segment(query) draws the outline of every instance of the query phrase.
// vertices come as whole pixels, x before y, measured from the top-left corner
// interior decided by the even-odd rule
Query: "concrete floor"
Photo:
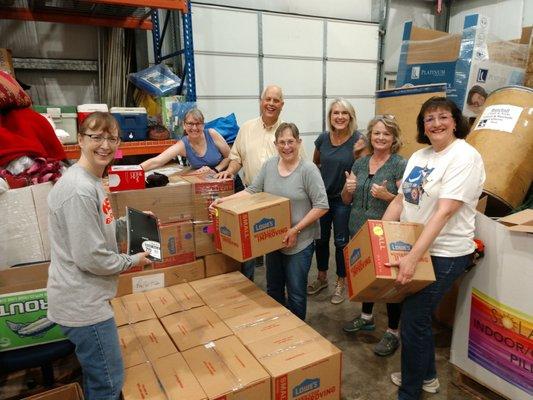
[[[359,333],[354,335],[343,333],[342,328],[343,324],[358,315],[361,310],[361,304],[353,302],[347,300],[337,306],[329,302],[337,276],[331,262],[328,274],[329,288],[325,289],[316,295],[308,297],[307,317],[306,322],[343,351],[342,400],[392,400],[397,398],[397,387],[390,381],[390,374],[400,370],[400,349],[393,355],[385,358],[374,355],[373,348],[380,339],[387,327],[386,309],[384,304],[376,304],[374,308],[374,316],[376,320],[376,330],[372,332]],[[453,366],[448,362],[452,332],[449,328],[434,327],[438,376],[441,386],[440,392],[436,394],[423,393],[422,399],[429,400],[472,400],[478,399],[463,391],[453,384]],[[255,277],[255,283],[266,291],[265,266],[256,268]],[[309,277],[310,281],[316,278],[317,272],[314,259]]]

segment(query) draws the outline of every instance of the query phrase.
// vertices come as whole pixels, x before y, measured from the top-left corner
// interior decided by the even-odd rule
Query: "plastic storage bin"
[[[77,143],[77,120],[76,107],[66,105],[62,106],[56,105],[34,105],[32,109],[41,114],[45,114],[52,119],[57,129],[61,129],[65,131],[69,134],[68,138],[62,138],[62,143],[69,144]]]
[[[121,139],[124,141],[138,141],[147,140],[148,122],[147,113],[145,107],[112,107],[110,111],[112,115],[116,118],[120,126],[121,132]]]
[[[89,115],[93,112],[99,111],[104,112],[109,112],[109,110],[107,104],[83,104],[77,106],[78,120],[78,128],[79,128],[85,119]]]

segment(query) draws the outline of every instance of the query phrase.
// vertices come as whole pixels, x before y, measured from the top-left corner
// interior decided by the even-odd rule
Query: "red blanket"
[[[48,160],[61,160],[66,159],[66,155],[60,142],[55,134],[54,130],[44,117],[30,108],[24,108],[20,109],[12,109],[4,114],[0,114],[0,166],[4,166],[13,160],[25,155],[33,158],[37,157],[41,157]]]

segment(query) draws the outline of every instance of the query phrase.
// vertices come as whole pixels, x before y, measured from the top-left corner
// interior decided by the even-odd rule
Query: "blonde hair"
[[[332,110],[333,106],[338,104],[348,111],[350,117],[349,128],[349,132],[352,133],[357,129],[357,122],[356,117],[355,110],[351,103],[347,100],[343,98],[335,98],[330,104],[328,109],[327,118],[327,123],[328,129],[330,132],[334,129],[331,124],[331,118]]]
[[[393,136],[393,142],[391,148],[391,153],[397,153],[403,144],[401,138],[401,129],[393,115],[377,115],[368,123],[367,132],[367,146],[371,154],[374,150],[371,141],[371,136],[373,127],[379,122],[383,123],[386,128]]]

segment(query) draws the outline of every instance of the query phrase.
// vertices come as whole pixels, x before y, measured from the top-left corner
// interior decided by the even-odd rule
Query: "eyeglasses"
[[[285,147],[286,145],[290,146],[294,146],[296,144],[296,140],[290,139],[292,140],[282,141],[284,140],[278,141],[277,140],[276,145],[280,147]]]
[[[102,144],[106,139],[110,145],[116,145],[120,142],[120,138],[116,136],[107,137],[96,134],[87,134],[83,133],[80,135],[86,136],[90,138],[92,142],[99,144]]]
[[[205,122],[195,122],[197,123],[189,122],[184,122],[184,125],[188,127],[199,127],[205,124],[203,123]]]
[[[423,120],[424,124],[429,125],[433,123],[437,123],[437,121],[439,121],[443,123],[445,123],[449,122],[453,118],[451,114],[443,114],[436,116],[434,115],[426,117]]]

